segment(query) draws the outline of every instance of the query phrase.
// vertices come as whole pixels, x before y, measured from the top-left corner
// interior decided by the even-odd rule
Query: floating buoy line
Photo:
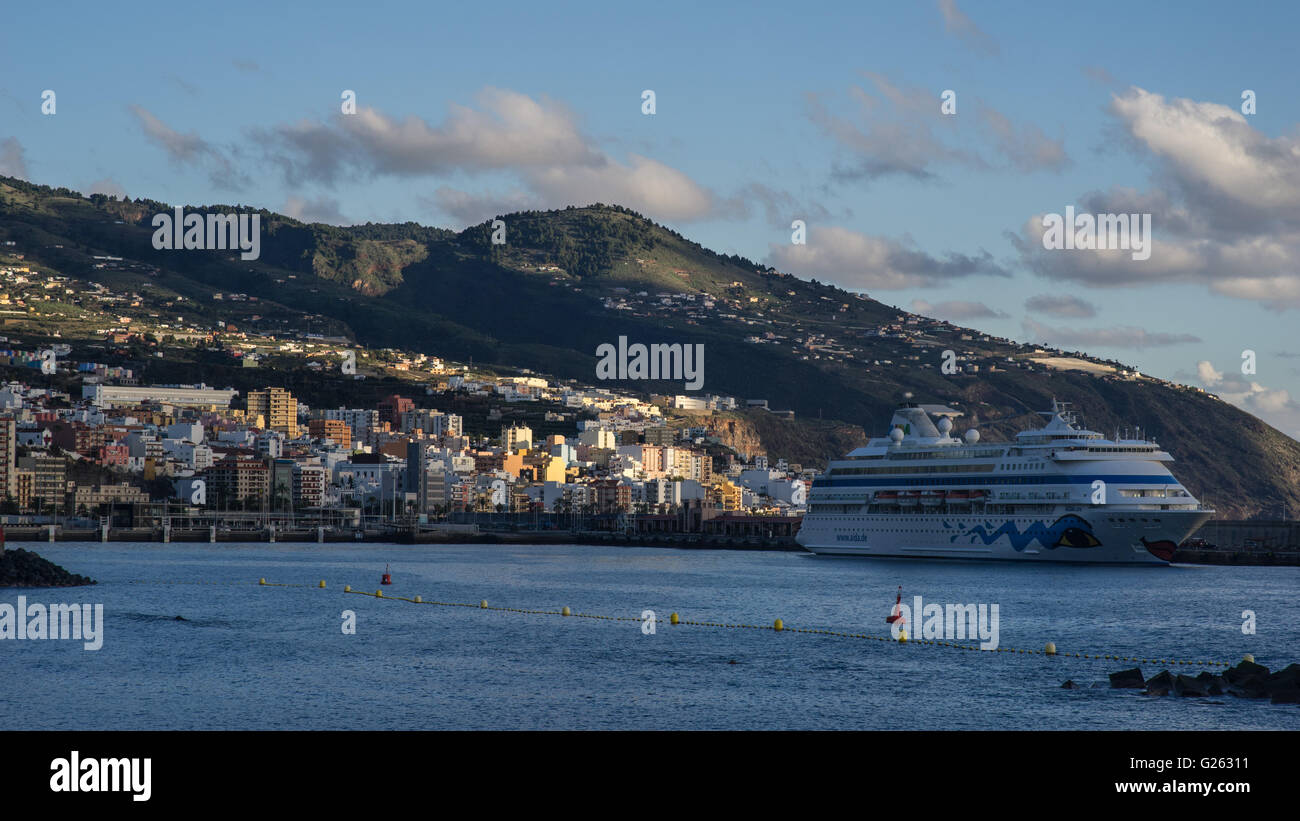
[[[676,611],[667,618],[670,625],[721,629],[754,630],[876,641],[904,646],[938,647],[966,651],[1141,663],[1207,667],[1230,667],[1229,662],[1136,657],[1117,654],[1104,654],[1060,651],[1054,642],[1047,642],[1041,650],[1006,647],[986,649],[979,646],[943,640],[908,637],[904,630],[898,638],[844,630],[794,627],[777,618],[770,624],[754,624],[702,621],[683,618]],[[385,594],[380,588],[372,592],[346,585],[341,589],[344,594],[367,596],[378,599],[436,606],[478,609],[512,614],[554,616],[606,621],[644,622],[641,616],[622,616],[577,612],[566,606],[554,610],[493,606],[485,598],[476,603],[438,601],[417,595],[408,597]],[[263,577],[256,582],[201,582],[137,581],[136,584],[202,584],[244,586],[252,584],[267,587],[329,589],[324,579],[315,584],[272,583]]]
[[[669,624],[720,629],[743,629],[877,641],[893,644],[944,648],[987,653],[998,653],[1153,664],[1228,668],[1229,662],[1136,657],[1117,654],[1104,654],[1058,651],[1056,643],[1048,641],[1042,649],[1028,649],[1005,647],[990,649],[946,640],[909,638],[903,630],[898,638],[841,630],[791,627],[778,617],[770,624],[749,624],[688,620],[673,611],[668,620]],[[445,607],[459,607],[525,615],[546,615],[605,621],[644,622],[640,616],[619,616],[574,612],[567,605],[557,610],[548,610],[492,606],[485,598],[477,603],[449,602],[425,599],[421,596],[405,597],[386,594],[377,588],[373,593],[346,585],[341,589],[344,594],[362,595],[379,599]],[[324,579],[315,584],[301,584],[270,582],[264,577],[254,582],[160,581],[132,581],[128,584],[240,586],[329,589]]]

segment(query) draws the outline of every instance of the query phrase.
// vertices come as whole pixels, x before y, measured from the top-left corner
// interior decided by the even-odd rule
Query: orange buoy
[[[389,571],[389,567],[390,566],[386,565],[386,570],[382,576],[381,583],[383,585],[392,585],[391,574]]]

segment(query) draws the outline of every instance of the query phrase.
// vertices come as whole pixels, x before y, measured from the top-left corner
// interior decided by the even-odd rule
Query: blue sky
[[[1205,387],[1300,437],[1300,354],[1291,331],[1300,302],[1300,123],[1292,42],[1300,14],[1292,4],[1130,3],[1038,4],[921,0],[908,4],[623,4],[225,3],[200,11],[85,3],[14,8],[0,38],[0,171],[37,182],[187,203],[235,202],[337,223],[408,220],[457,228],[510,210],[604,201],[628,205],[710,247],[865,292],[885,302],[1023,341],[1041,341],[1132,362],[1148,373]],[[1155,249],[1145,263],[1111,253],[1044,251],[1030,220],[1070,205],[1084,212],[1152,212]],[[808,245],[790,245],[792,219],[808,223]],[[342,90],[356,91],[358,114],[340,113]],[[940,114],[940,93],[956,91],[956,115]],[[45,88],[57,93],[57,113],[40,113]],[[1245,349],[1256,351],[1256,374],[1240,372]],[[656,113],[641,114],[644,89],[655,90]],[[1240,111],[1245,88],[1256,92],[1255,114]]]

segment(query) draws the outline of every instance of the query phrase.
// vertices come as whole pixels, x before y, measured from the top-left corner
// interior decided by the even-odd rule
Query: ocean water
[[[998,604],[1001,647],[1041,649],[1049,639],[1063,652],[1236,662],[1247,651],[1275,670],[1300,659],[1300,569],[1187,566],[1140,568],[851,559],[789,553],[576,546],[521,546],[41,544],[34,548],[57,564],[100,580],[95,587],[37,591],[0,588],[0,602],[103,603],[104,647],[92,653],[73,641],[0,641],[0,729],[1299,729],[1300,708],[1234,698],[1150,698],[1105,686],[1107,673],[1135,665],[1124,662],[971,651],[797,633],[669,625],[670,612],[692,620],[838,630],[887,635],[886,617],[901,584],[905,603]],[[435,600],[634,617],[652,609],[659,619],[653,636],[638,623],[436,606],[345,594],[343,586],[376,591],[386,563],[395,577],[385,594]],[[1242,634],[1242,611],[1254,610],[1257,633]],[[345,609],[357,616],[354,636],[341,631]],[[258,586],[260,578],[303,587]],[[1084,685],[1080,691],[1060,688],[1066,678]],[[1141,665],[1149,677],[1163,666]]]

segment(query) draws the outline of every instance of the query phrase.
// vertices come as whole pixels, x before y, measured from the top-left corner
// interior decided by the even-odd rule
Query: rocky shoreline
[[[88,577],[71,573],[62,567],[43,558],[34,552],[19,548],[0,549],[0,587],[29,587],[36,588],[81,586],[97,584],[96,581]]]

